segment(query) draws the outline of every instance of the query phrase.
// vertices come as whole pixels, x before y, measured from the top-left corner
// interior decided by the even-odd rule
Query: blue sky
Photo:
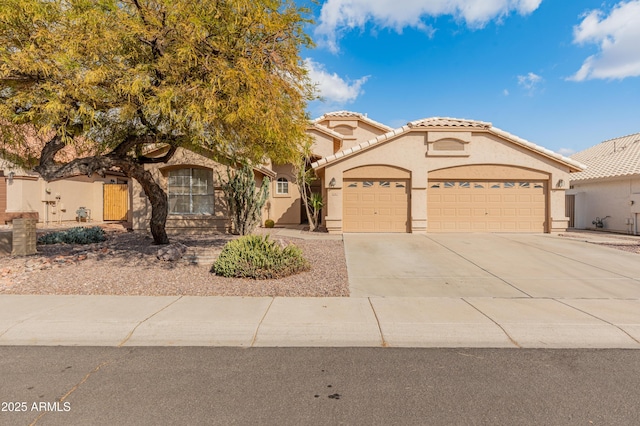
[[[324,100],[311,102],[308,113],[314,118],[326,112],[344,109],[368,114],[370,118],[397,128],[410,121],[433,116],[464,118],[491,122],[494,126],[565,155],[582,150],[610,138],[640,132],[640,0],[621,1],[583,0],[326,0],[316,4],[305,0],[298,0],[298,4],[310,7],[315,21],[307,30],[317,46],[301,53]]]

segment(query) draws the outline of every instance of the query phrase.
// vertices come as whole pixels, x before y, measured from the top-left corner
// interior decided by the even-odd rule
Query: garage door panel
[[[409,212],[408,180],[378,179],[370,180],[345,181],[343,200],[343,232],[408,232]]]
[[[427,200],[428,231],[459,232],[544,232],[546,217],[546,188],[544,182],[516,181],[497,181],[473,182],[448,180],[450,181],[429,182]]]

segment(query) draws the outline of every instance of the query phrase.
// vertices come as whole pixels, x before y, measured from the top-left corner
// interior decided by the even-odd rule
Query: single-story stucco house
[[[582,171],[584,166],[576,160],[568,158],[499,129],[486,122],[451,118],[429,118],[411,122],[401,128],[393,129],[375,122],[360,113],[342,111],[325,115],[314,121],[314,126],[327,128],[330,132],[317,131],[316,142],[338,150],[315,161],[312,166],[321,180],[325,206],[324,223],[329,233],[358,232],[546,232],[565,230],[570,219],[565,215],[565,192],[568,188],[571,173]]]
[[[573,155],[572,159],[584,163],[587,167],[584,171],[572,174],[570,178],[570,188],[567,192],[567,212],[571,219],[571,226],[577,229],[600,229],[637,235],[640,233],[638,222],[640,218],[640,133],[630,135],[608,140]]]
[[[324,203],[321,215],[322,225],[331,233],[354,232],[544,232],[566,230],[570,220],[565,211],[565,195],[572,174],[583,170],[584,166],[578,160],[565,157],[499,129],[486,122],[451,118],[430,118],[414,121],[396,130],[357,112],[339,111],[325,114],[310,123],[307,132],[312,140],[312,167],[318,177],[311,189],[323,195]],[[105,178],[80,177],[47,184],[35,175],[13,173],[11,177],[0,177],[0,190],[4,178],[7,189],[7,212],[29,211],[38,213],[40,221],[75,220],[80,207],[90,210],[92,220],[127,220],[135,230],[147,230],[151,209],[146,196],[137,182],[116,175]],[[209,229],[227,232],[230,223],[221,186],[228,166],[215,162],[207,152],[179,148],[168,163],[146,165],[169,197],[168,232]],[[270,195],[263,211],[263,220],[272,219],[279,226],[298,226],[306,220],[292,164],[279,165],[268,162],[253,169],[257,185],[267,178],[271,180]],[[106,219],[106,194],[111,185],[126,185],[125,214],[119,219]],[[159,146],[148,151],[147,156],[163,156],[168,148]]]

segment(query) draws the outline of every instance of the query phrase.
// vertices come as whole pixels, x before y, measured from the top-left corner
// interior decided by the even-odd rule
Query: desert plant
[[[102,242],[106,240],[106,236],[104,230],[97,226],[88,228],[86,227],[76,227],[63,231],[58,231],[45,234],[41,236],[37,239],[38,244],[57,244],[61,243],[66,244],[88,244]]]
[[[312,193],[309,201],[311,213],[313,218],[314,229],[312,230],[317,230],[319,223],[319,215],[321,210],[324,206],[324,201],[322,195],[319,193]]]
[[[296,183],[299,189],[301,197],[309,222],[310,231],[315,231],[319,226],[319,217],[320,211],[324,204],[321,194],[311,192],[311,184],[318,179],[310,165],[311,161],[310,157],[307,155],[306,157],[302,158],[293,166],[296,174]]]
[[[242,167],[232,172],[227,167],[227,179],[222,185],[232,222],[232,232],[241,235],[247,235],[251,233],[259,223],[261,216],[261,210],[265,203],[268,197],[270,180],[266,177],[263,179],[261,188],[257,191],[253,170],[249,164],[244,163]]]
[[[308,261],[303,257],[302,252],[299,248],[291,244],[284,247],[267,236],[249,235],[228,242],[214,263],[211,271],[217,275],[228,277],[261,279],[280,278],[310,269]]]
[[[265,219],[264,226],[267,228],[274,228],[275,224],[274,220],[268,219],[266,221]]]

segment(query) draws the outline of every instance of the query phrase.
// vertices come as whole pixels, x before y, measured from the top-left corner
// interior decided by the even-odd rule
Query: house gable
[[[341,149],[346,149],[354,146],[360,143],[383,134],[391,130],[391,128],[381,123],[375,121],[362,114],[348,111],[339,111],[328,113],[313,121],[314,125],[321,126],[339,135],[342,142]]]

